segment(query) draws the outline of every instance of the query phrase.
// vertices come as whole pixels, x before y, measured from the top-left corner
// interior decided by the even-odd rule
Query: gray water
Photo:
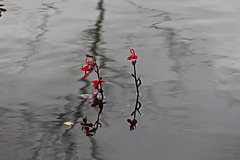
[[[236,0],[180,0],[133,0],[16,0],[5,0],[0,2],[7,11],[2,13],[0,20],[0,121],[1,125],[0,134],[0,160],[141,160],[240,160],[240,86],[240,2]],[[86,80],[82,78],[81,65],[85,63],[85,52],[96,56],[98,63],[102,64],[101,75],[108,82],[103,85],[106,103],[100,118],[101,126],[93,137],[87,137],[79,124],[86,115],[91,123],[97,119],[98,109],[90,107],[91,102],[80,98],[82,94],[89,94],[95,92],[90,81],[96,79],[96,75],[92,72]],[[136,130],[130,131],[127,121],[134,107],[136,95],[136,91],[133,79],[130,74],[133,70],[130,62],[126,60],[132,46],[139,57],[137,64],[137,73],[142,77],[142,83],[140,87],[141,115],[137,115],[138,122]],[[75,124],[71,127],[65,125],[65,121],[71,121]]]

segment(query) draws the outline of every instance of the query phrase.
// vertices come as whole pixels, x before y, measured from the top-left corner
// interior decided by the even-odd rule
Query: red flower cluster
[[[99,106],[99,112],[97,117],[97,121],[93,124],[91,123],[87,123],[87,118],[86,116],[83,120],[83,123],[81,123],[82,127],[82,130],[84,130],[87,136],[91,137],[92,136],[95,134],[99,126],[101,127],[101,123],[99,121],[100,114],[102,113],[103,108],[103,104],[107,103],[105,102],[103,102],[104,97],[103,92],[103,83],[108,81],[106,81],[102,80],[102,76],[101,78],[100,73],[101,66],[99,66],[97,65],[95,57],[91,55],[87,54],[86,55],[86,66],[82,66],[81,70],[85,72],[85,73],[83,78],[87,78],[87,71],[91,71],[93,70],[96,72],[97,76],[98,79],[96,80],[91,81],[93,84],[94,89],[98,91],[97,92],[92,94],[85,94],[81,96],[86,99],[90,99],[92,102],[91,107],[94,107]],[[88,60],[91,59],[90,61]]]
[[[135,129],[136,128],[137,120],[136,119],[130,120],[132,119],[127,119],[127,122],[130,123],[130,129],[131,131]]]
[[[86,63],[87,65],[83,67],[83,64],[81,70],[85,72],[84,76],[83,77],[83,78],[87,78],[87,71],[91,71],[95,68],[93,68],[96,64],[96,60],[95,60],[94,56],[92,56],[88,54],[86,54]],[[92,58],[93,59],[93,63],[92,61],[88,61],[88,58]],[[91,67],[92,65],[93,67]]]
[[[132,54],[128,57],[127,56],[127,60],[131,60],[139,58],[137,57],[139,56],[135,55],[135,53],[134,49],[130,49],[130,53]]]

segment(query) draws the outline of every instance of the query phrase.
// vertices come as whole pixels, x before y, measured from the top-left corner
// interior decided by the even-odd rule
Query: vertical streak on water
[[[94,40],[90,49],[90,52],[95,56],[99,55],[98,50],[99,50],[99,46],[98,46],[101,41],[101,35],[102,25],[104,18],[104,14],[105,10],[103,6],[103,0],[99,0],[97,8],[100,12],[98,17],[96,21],[95,28],[93,31],[93,36]],[[90,140],[91,144],[91,148],[92,152],[91,155],[94,159],[98,160],[102,160],[101,156],[100,158],[99,156],[98,145],[95,139],[91,138]]]
[[[46,29],[47,27],[48,22],[50,17],[54,16],[60,13],[60,10],[58,8],[54,7],[53,8],[54,3],[47,4],[47,3],[45,4],[41,4],[46,7],[42,8],[43,10],[47,10],[47,12],[50,8],[50,10],[54,10],[55,13],[53,15],[49,15],[49,13],[47,13],[43,14],[42,21],[42,22],[35,28],[40,30],[40,34],[39,32],[34,38],[34,40],[30,41],[27,45],[29,46],[30,54],[24,57],[24,59],[21,63],[23,67],[23,69],[19,72],[21,73],[29,67],[27,64],[28,59],[39,52],[38,50],[39,48],[39,43],[43,41],[43,38],[45,34],[46,34],[48,30]],[[41,48],[41,45],[40,46]]]
[[[98,52],[99,47],[100,46],[98,46],[101,41],[102,41],[101,38],[102,24],[104,19],[104,15],[105,9],[103,7],[103,0],[100,0],[98,4],[97,8],[100,12],[98,17],[96,21],[96,24],[94,25],[95,27],[93,30],[92,35],[93,33],[93,38],[94,40],[90,49],[90,53],[91,51],[95,56],[100,54]]]

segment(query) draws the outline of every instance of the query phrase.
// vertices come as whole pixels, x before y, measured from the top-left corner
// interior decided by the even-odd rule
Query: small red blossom
[[[137,59],[138,57],[139,56],[135,55],[135,53],[134,49],[130,49],[130,51],[132,55],[131,54],[128,58],[127,56],[127,60]]]
[[[94,62],[88,61],[88,56],[86,59],[86,64],[89,65],[95,66],[97,64]]]
[[[127,122],[130,123],[130,129],[131,131],[135,129],[136,128],[137,120],[136,119],[130,120],[132,119],[127,119]]]
[[[81,70],[84,71],[85,71],[85,73],[83,77],[83,78],[87,78],[87,71],[92,71],[93,69],[94,68],[90,68],[89,65],[88,63],[88,65],[83,67],[83,64]]]
[[[94,66],[96,65],[96,63],[89,61],[87,61],[86,64]]]
[[[84,71],[92,71],[93,69],[94,68],[90,68],[89,65],[83,67],[83,64],[81,70]]]
[[[98,86],[100,82],[101,81],[102,89],[104,87],[102,83],[102,82],[106,82],[108,81],[101,80],[95,80],[90,82],[94,83],[93,84],[93,86],[95,89],[96,91],[98,88]]]
[[[86,57],[90,57],[93,58],[93,56],[88,54],[86,54]]]

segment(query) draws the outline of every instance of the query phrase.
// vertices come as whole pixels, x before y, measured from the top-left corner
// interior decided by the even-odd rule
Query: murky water
[[[0,2],[7,11],[1,13],[0,22],[0,90],[0,120],[1,124],[0,135],[0,152],[2,160],[25,160],[29,159],[46,160],[54,159],[77,160],[121,160],[125,159],[138,160],[150,159],[155,160],[235,160],[240,159],[240,57],[240,21],[240,2],[236,0],[206,0],[202,1],[192,0],[161,0],[133,0],[97,0],[93,1],[87,0],[6,0]],[[101,127],[94,136],[90,138],[85,135],[79,124],[86,115],[92,123],[97,119],[98,109],[90,107],[91,102],[80,98],[82,94],[88,94],[94,91],[90,81],[96,79],[96,75],[91,73],[87,79],[82,79],[81,64],[85,64],[85,52],[95,55],[102,67],[101,74],[106,82],[104,88],[107,103],[100,117]],[[142,104],[141,115],[137,116],[138,123],[135,131],[129,131],[129,125],[126,121],[133,110],[136,96],[134,81],[130,74],[133,70],[130,62],[126,60],[132,46],[139,57],[137,64],[137,73],[142,75],[142,80],[140,100]],[[64,125],[65,121],[72,121],[75,125],[71,127]]]

